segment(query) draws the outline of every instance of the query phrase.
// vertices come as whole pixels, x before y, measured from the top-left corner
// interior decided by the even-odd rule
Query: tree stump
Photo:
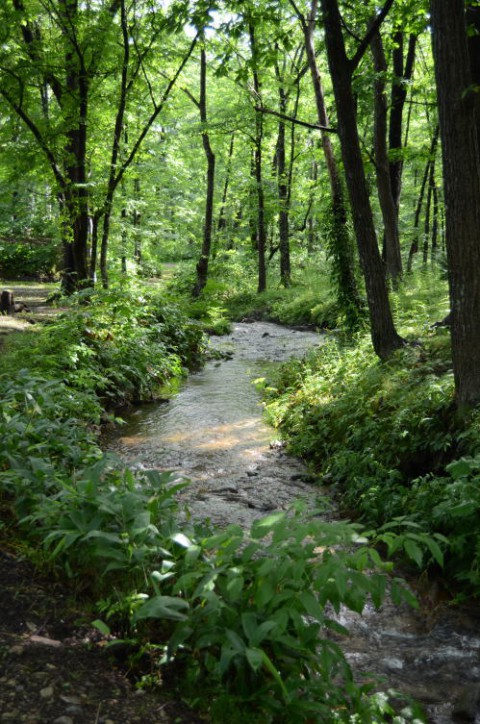
[[[14,313],[14,296],[12,291],[8,290],[3,290],[0,295],[0,314],[5,314],[9,315]]]

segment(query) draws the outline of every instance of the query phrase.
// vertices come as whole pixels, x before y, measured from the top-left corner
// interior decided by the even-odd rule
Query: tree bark
[[[265,291],[267,286],[266,271],[266,248],[267,242],[265,214],[265,203],[263,181],[262,158],[263,126],[263,117],[261,111],[255,110],[255,133],[253,163],[254,175],[256,185],[257,199],[257,233],[256,237],[258,258],[258,285],[257,289],[258,293]],[[257,64],[257,52],[254,25],[249,25],[250,44],[252,59],[252,68],[253,88],[256,101],[260,100],[261,88]]]
[[[355,261],[350,243],[347,225],[348,216],[343,186],[340,173],[335,157],[332,141],[329,133],[321,130],[321,141],[330,185],[332,204],[332,243],[329,252],[335,261],[335,274],[337,278],[339,301],[344,306],[351,307],[354,317],[360,317],[363,307],[355,275]],[[329,127],[329,120],[325,102],[321,75],[318,67],[314,43],[314,32],[316,25],[318,10],[318,0],[311,0],[308,19],[300,12],[294,0],[289,0],[300,22],[304,38],[305,48],[312,81],[319,125],[323,127]]]
[[[399,239],[397,210],[394,197],[392,192],[387,145],[387,100],[385,88],[385,75],[387,67],[382,41],[378,32],[372,40],[371,46],[374,63],[375,74],[374,93],[374,139],[375,161],[377,188],[384,228],[384,259],[387,274],[395,284],[402,275],[402,262]]]
[[[353,62],[347,58],[342,32],[342,23],[336,0],[322,0],[322,4],[327,52],[337,109],[338,127],[356,237],[361,264],[365,280],[373,346],[376,353],[381,359],[386,359],[396,349],[402,346],[404,342],[395,329],[389,301],[384,268],[379,250],[361,152],[355,113],[355,105],[352,90],[352,74],[359,60],[357,51]]]
[[[450,285],[452,354],[457,406],[461,412],[480,402],[480,274],[480,246],[478,238],[480,226],[480,168],[478,143],[479,121],[476,94],[472,87],[471,59],[469,52],[465,18],[465,3],[461,0],[431,0],[432,42],[436,76],[441,137],[446,211],[446,242]]]
[[[288,287],[290,283],[291,270],[290,261],[289,218],[289,192],[288,179],[286,165],[286,127],[285,122],[282,118],[278,124],[278,133],[276,149],[276,159],[278,186],[279,208],[279,241],[280,263],[280,278],[283,286]],[[280,114],[286,114],[287,108],[287,95],[284,84],[284,78],[276,61],[275,66],[278,88],[279,108]]]
[[[207,67],[205,48],[202,46],[201,53],[200,76],[200,95],[198,104],[202,126],[202,141],[207,161],[207,186],[205,208],[205,215],[203,239],[202,245],[201,254],[196,266],[196,282],[193,291],[193,296],[198,298],[207,283],[209,262],[210,257],[213,225],[214,191],[215,175],[215,156],[213,152],[207,127],[206,71]]]
[[[394,36],[395,47],[393,51],[393,63],[394,79],[392,83],[389,125],[389,147],[390,155],[389,170],[392,194],[398,215],[400,199],[403,167],[402,151],[403,147],[402,136],[403,112],[407,96],[407,85],[413,75],[417,38],[414,34],[409,36],[407,55],[404,66],[404,31],[397,31]]]

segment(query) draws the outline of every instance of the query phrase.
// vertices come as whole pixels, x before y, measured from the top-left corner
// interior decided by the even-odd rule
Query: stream
[[[285,509],[296,499],[305,498],[315,503],[323,491],[310,483],[308,473],[301,462],[287,455],[275,439],[275,431],[263,421],[260,397],[251,380],[264,376],[269,366],[293,357],[300,357],[308,350],[323,344],[324,337],[311,331],[295,330],[268,323],[237,323],[230,335],[212,339],[211,346],[227,355],[226,359],[209,361],[202,370],[190,376],[182,385],[179,392],[167,402],[144,405],[125,417],[126,423],[106,445],[133,466],[175,471],[192,482],[179,496],[194,518],[209,519],[212,523],[223,526],[233,522],[245,527],[272,510]],[[427,592],[419,612],[405,606],[397,607],[387,600],[378,611],[368,605],[361,616],[343,608],[337,618],[351,633],[342,646],[353,669],[362,674],[370,673],[385,680],[384,689],[390,687],[408,694],[422,703],[432,724],[448,724],[454,721],[480,722],[480,612],[474,608],[449,608]]]

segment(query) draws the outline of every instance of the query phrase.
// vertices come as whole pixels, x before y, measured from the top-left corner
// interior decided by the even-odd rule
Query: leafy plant
[[[337,639],[346,632],[333,616],[343,605],[360,612],[369,598],[378,606],[388,589],[396,601],[405,599],[414,604],[414,599],[402,582],[388,575],[390,566],[382,561],[357,525],[327,523],[306,512],[303,504],[297,504],[290,513],[278,512],[254,522],[248,536],[236,525],[201,537],[178,533],[171,537],[176,546],[175,563],[168,561],[151,573],[152,593],[133,612],[133,622],[141,631],[149,621],[148,638],[155,637],[153,622],[173,621],[173,631],[166,648],[165,662],[186,667],[190,698],[209,693],[214,721],[226,721],[223,713],[234,705],[240,718],[247,715],[255,721],[308,721],[311,717],[325,722],[346,721],[356,711],[360,721],[367,721],[374,709],[370,686],[354,684],[351,672]]]

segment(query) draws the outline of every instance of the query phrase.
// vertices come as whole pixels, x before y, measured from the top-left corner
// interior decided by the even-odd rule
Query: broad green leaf
[[[104,635],[107,636],[111,634],[111,630],[110,628],[106,623],[99,619],[96,619],[90,624],[94,627]]]
[[[157,596],[148,600],[140,606],[134,614],[134,621],[153,618],[182,621],[187,618],[186,614],[189,609],[189,604],[185,601],[179,598],[168,596]]]
[[[264,658],[263,653],[261,650],[254,648],[247,648],[245,654],[246,652],[246,657],[253,671],[256,672],[263,666],[264,662]]]

